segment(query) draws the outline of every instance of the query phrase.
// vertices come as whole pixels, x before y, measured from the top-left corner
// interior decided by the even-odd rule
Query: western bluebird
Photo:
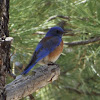
[[[47,64],[54,63],[59,57],[63,50],[63,45],[62,36],[64,32],[64,30],[60,27],[52,27],[47,33],[44,38],[40,41],[35,50],[32,57],[30,62],[27,66],[22,73],[23,74],[25,75],[26,74],[34,67],[37,63],[41,65],[45,65]]]

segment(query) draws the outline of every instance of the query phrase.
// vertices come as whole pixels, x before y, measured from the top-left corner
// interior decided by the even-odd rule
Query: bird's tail
[[[36,63],[33,64],[29,66],[30,65],[28,65],[21,74],[22,75],[24,75],[28,73],[36,64]]]

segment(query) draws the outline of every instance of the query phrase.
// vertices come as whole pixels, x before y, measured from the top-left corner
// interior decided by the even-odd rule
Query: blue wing
[[[37,46],[34,53],[30,62],[24,70],[22,74],[27,74],[31,69],[31,68],[35,66],[35,64],[48,55],[58,46],[60,45],[61,39],[62,38],[56,37],[46,37],[42,39]]]

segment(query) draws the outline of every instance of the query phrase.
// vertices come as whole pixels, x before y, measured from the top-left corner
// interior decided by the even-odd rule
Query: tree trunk
[[[11,41],[10,43],[8,39],[9,35],[8,27],[9,15],[9,0],[0,0],[0,100],[6,100],[5,89],[4,88],[6,80],[6,76],[7,72],[10,72],[10,59],[9,55],[10,45]]]
[[[6,76],[8,72],[10,73],[10,54],[11,40],[12,42],[13,38],[9,37],[8,25],[9,19],[9,0],[0,0],[0,100],[18,100],[31,94],[36,91],[36,90],[41,88],[57,79],[60,73],[60,69],[57,65],[49,67],[45,66],[38,68],[36,70],[35,69],[33,74],[32,76],[28,76],[24,77],[23,76],[20,78],[17,77],[14,81],[5,86],[6,80]]]

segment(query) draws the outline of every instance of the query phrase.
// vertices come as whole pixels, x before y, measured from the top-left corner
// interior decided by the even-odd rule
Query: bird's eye
[[[59,30],[58,30],[55,32],[59,33]]]

